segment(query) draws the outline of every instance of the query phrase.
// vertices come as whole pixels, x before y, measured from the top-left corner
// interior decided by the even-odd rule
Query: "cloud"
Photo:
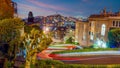
[[[44,7],[42,8],[46,9],[44,8],[48,9],[52,9],[52,11],[56,12],[57,11],[61,13],[64,12],[64,15],[69,15],[65,13],[74,13],[72,12],[77,13],[83,14],[82,13],[84,12],[80,11],[79,12],[75,10],[73,10],[59,6],[57,6],[53,5],[40,2],[40,0],[39,1],[37,0],[26,0],[29,2],[40,7]],[[87,1],[89,0],[85,0],[83,1]]]
[[[43,12],[45,11],[50,12],[53,12],[49,10],[49,11],[44,9],[35,7],[30,5],[19,3],[18,4],[19,8],[26,10],[32,11],[32,10],[40,12],[40,11],[44,11]]]
[[[43,16],[49,15],[55,13],[54,11],[48,10],[47,10],[33,6],[25,4],[19,3],[18,4],[19,8],[18,6],[19,13],[18,11],[19,15],[19,17],[25,18],[26,17],[27,17],[29,11],[32,11],[34,14],[34,16],[42,15],[40,16],[45,15]]]
[[[50,9],[55,10],[59,10],[68,11],[68,9],[62,7],[49,4],[42,3],[42,2],[34,0],[26,0],[29,2],[41,7]]]
[[[22,18],[26,18],[26,15],[24,14],[19,14],[18,17]]]
[[[68,9],[57,6],[49,5],[51,4],[46,4],[36,1],[30,0],[25,1],[29,3],[24,3],[20,2],[20,4],[18,1],[17,5],[18,3],[18,11],[19,17],[23,18],[27,18],[28,16],[28,12],[31,11],[32,11],[34,16],[45,16],[55,14],[57,10],[60,14],[64,15],[69,16],[73,14],[76,14],[74,15],[78,14],[82,14],[84,12],[73,10]],[[53,10],[50,10],[51,9]]]

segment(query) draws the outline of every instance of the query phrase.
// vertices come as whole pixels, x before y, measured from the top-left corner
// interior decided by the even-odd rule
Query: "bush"
[[[65,64],[64,63],[60,61],[56,60],[37,60],[35,64],[36,65],[32,65],[31,63],[31,68],[51,68],[53,66],[57,66]]]
[[[72,44],[73,43],[73,39],[74,38],[70,37],[66,40],[66,44]]]

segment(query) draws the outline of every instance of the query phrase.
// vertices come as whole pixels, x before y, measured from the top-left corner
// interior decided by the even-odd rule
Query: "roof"
[[[98,18],[111,17],[115,17],[120,16],[120,12],[116,12],[118,13],[106,13],[102,14],[104,13],[98,14],[93,14],[88,17],[90,18]]]

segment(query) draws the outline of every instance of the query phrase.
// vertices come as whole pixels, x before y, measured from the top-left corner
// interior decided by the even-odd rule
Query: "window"
[[[89,36],[91,34],[90,30],[89,32]]]
[[[91,32],[90,36],[90,40],[93,40],[94,38],[93,32]]]
[[[119,22],[119,28],[120,26],[120,20]]]
[[[116,28],[118,25],[118,21],[116,21]]]
[[[115,26],[115,21],[113,21],[113,26]]]
[[[101,29],[101,35],[104,36],[105,34],[106,29],[106,25],[104,24],[102,24]]]
[[[91,22],[90,25],[91,27]]]

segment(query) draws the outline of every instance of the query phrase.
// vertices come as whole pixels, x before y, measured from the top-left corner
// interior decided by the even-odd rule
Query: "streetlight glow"
[[[49,31],[49,27],[44,27],[43,29],[44,33],[50,32]]]

